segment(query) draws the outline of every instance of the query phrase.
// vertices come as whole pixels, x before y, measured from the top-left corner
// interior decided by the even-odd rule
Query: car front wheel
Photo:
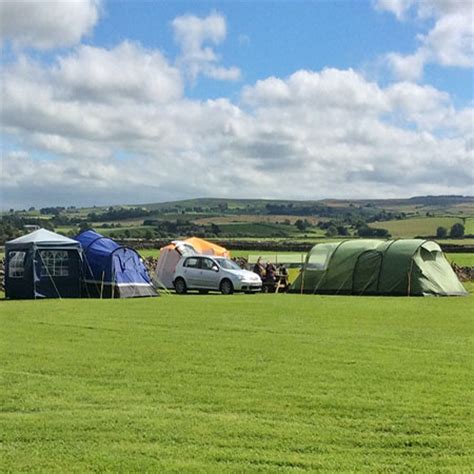
[[[184,279],[180,278],[177,278],[174,283],[175,289],[177,294],[185,294],[187,291],[186,283],[185,283]]]
[[[231,281],[227,279],[226,279],[222,281],[220,285],[220,289],[221,293],[225,295],[229,295],[233,293],[234,291],[233,285]]]

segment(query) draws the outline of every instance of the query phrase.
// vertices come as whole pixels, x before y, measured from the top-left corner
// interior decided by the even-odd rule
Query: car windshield
[[[234,261],[227,259],[222,259],[216,259],[217,263],[224,269],[228,269],[241,270],[241,269]]]

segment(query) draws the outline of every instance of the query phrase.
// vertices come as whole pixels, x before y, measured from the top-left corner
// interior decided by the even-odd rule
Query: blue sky
[[[223,93],[227,94],[238,93],[242,82],[252,82],[273,75],[280,77],[287,76],[300,69],[320,70],[325,67],[369,69],[380,82],[389,80],[382,71],[375,71],[377,59],[387,53],[394,51],[407,54],[416,49],[417,43],[416,34],[428,32],[434,21],[421,22],[414,17],[400,23],[392,13],[377,11],[371,1],[305,1],[283,2],[279,1],[195,2],[176,1],[170,2],[139,2],[122,1],[105,4],[104,17],[87,43],[110,47],[126,39],[139,41],[147,47],[159,49],[172,59],[179,54],[179,49],[173,40],[172,20],[178,16],[189,14],[205,17],[211,12],[218,12],[226,17],[228,27],[227,40],[217,48],[225,64],[238,64],[243,73],[242,81],[237,83],[225,84],[202,80],[190,87],[189,94],[198,97],[218,97]],[[426,82],[436,86],[440,85],[459,100],[472,100],[472,69],[458,69],[447,71],[432,65],[429,69]],[[229,89],[222,91],[223,85]]]
[[[26,9],[9,0],[2,2],[2,67],[4,77],[2,123],[2,166],[8,182],[2,192],[2,207],[62,204],[112,204],[120,202],[145,202],[207,196],[315,199],[329,197],[400,197],[421,194],[472,193],[473,125],[473,11],[471,2],[405,0],[281,2],[258,1],[220,2],[159,2],[78,0],[22,3]]]

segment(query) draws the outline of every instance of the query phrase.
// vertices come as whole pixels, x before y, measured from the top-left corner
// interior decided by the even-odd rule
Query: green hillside
[[[474,235],[474,198],[458,196],[426,196],[417,198],[382,200],[321,200],[308,201],[248,199],[195,199],[154,204],[83,208],[57,206],[46,208],[4,212],[0,224],[0,243],[20,235],[26,231],[25,226],[35,225],[58,231],[68,235],[75,235],[83,229],[92,228],[103,234],[119,239],[136,238],[150,240],[164,238],[175,239],[190,235],[196,235],[206,238],[271,238],[300,239],[306,234],[308,238],[317,237],[388,237],[387,233],[395,237],[434,236],[439,226],[450,228],[454,222],[462,222],[466,224],[465,234]]]
[[[396,238],[403,237],[428,236],[435,236],[437,228],[441,226],[450,229],[452,225],[462,221],[458,218],[454,217],[422,217],[420,218],[413,218],[402,220],[387,221],[371,223],[369,226],[387,229],[392,236]]]

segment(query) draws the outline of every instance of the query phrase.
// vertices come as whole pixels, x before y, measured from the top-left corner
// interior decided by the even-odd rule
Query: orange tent
[[[230,257],[230,252],[225,248],[211,242],[196,237],[192,237],[184,240],[184,242],[191,245],[196,251],[198,253],[206,255],[210,255],[226,257]]]
[[[160,256],[157,263],[156,271],[156,275],[161,284],[167,288],[173,288],[173,278],[175,269],[177,264],[183,255],[200,254],[226,257],[230,257],[230,253],[227,249],[202,239],[194,237],[181,241],[175,241],[168,245],[160,249]]]

